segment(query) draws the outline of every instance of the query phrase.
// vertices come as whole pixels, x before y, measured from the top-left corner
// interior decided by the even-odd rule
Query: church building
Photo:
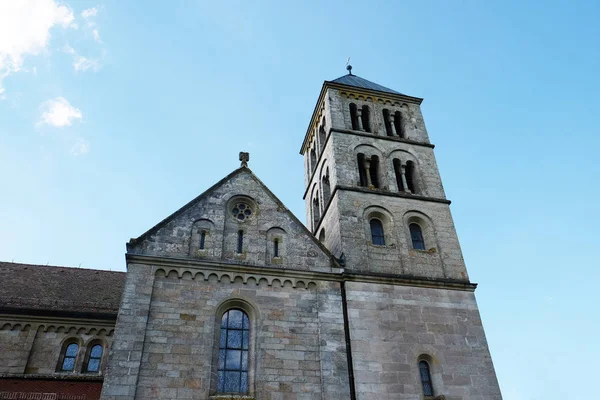
[[[240,153],[241,166],[187,204],[127,244],[126,273],[7,263],[0,263],[0,272],[9,279],[0,286],[0,399],[113,400],[167,399],[230,400],[502,400],[474,294],[477,284],[470,282],[434,155],[420,108],[421,98],[411,97],[354,75],[349,66],[349,74],[323,84],[299,152],[304,156],[306,226],[249,169],[249,153]]]

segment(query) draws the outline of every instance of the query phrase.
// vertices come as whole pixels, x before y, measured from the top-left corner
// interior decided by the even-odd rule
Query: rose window
[[[234,205],[231,211],[233,216],[238,220],[241,221],[245,221],[246,219],[250,218],[252,214],[252,210],[251,207],[246,203],[240,202],[235,204]]]

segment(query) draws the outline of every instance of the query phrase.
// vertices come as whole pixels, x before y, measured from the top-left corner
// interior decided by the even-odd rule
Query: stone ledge
[[[102,375],[93,374],[69,374],[65,373],[47,374],[12,374],[2,373],[0,375],[0,379],[33,380],[38,380],[81,381],[94,381],[103,382],[104,378]]]

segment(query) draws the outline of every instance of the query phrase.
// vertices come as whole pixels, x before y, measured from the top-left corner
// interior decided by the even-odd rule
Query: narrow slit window
[[[61,367],[61,371],[74,371],[75,363],[77,356],[79,348],[78,344],[74,343],[70,343],[72,344],[67,345],[64,351],[64,355]]]
[[[103,351],[103,346],[100,344],[96,344],[92,346],[90,351],[86,369],[86,372],[99,372]]]
[[[361,153],[360,152],[357,156],[357,160],[359,176],[359,186],[367,186],[367,177],[365,165],[365,155]]]
[[[430,373],[429,364],[425,361],[419,361],[419,367],[420,375],[423,391],[424,396],[433,396],[433,387]]]
[[[401,161],[398,159],[393,159],[393,164],[395,175],[398,191],[402,192],[403,190],[404,192],[404,186],[402,178],[402,172]]]
[[[352,103],[350,103],[349,108],[350,109],[351,125],[352,130],[359,130],[358,116],[356,104]]]
[[[221,327],[219,345],[218,370],[218,393],[229,393],[244,394],[248,393],[249,381],[248,382],[249,348],[250,322],[248,316],[244,311],[237,309],[232,309],[223,314],[221,322]]]
[[[243,252],[243,238],[244,234],[243,230],[239,230],[238,232],[237,245],[237,253],[240,254]]]
[[[274,239],[273,244],[273,256],[275,257],[279,257],[279,239]]]
[[[378,156],[373,156],[371,157],[370,166],[370,170],[369,168],[371,183],[374,188],[378,188],[380,187],[379,176],[379,160]]]
[[[372,219],[370,220],[370,224],[372,243],[374,245],[379,245],[384,246],[385,244],[385,240],[383,226],[382,222],[378,219]]]
[[[200,236],[199,248],[200,250],[204,250],[205,248],[206,235],[206,231],[202,230],[204,231],[201,231]]]
[[[415,166],[413,162],[409,160],[406,164],[405,172],[405,176],[408,188],[412,194],[418,193],[417,192],[417,188],[415,184]]]
[[[370,110],[368,106],[364,105],[362,108],[361,116],[363,128],[365,132],[371,132],[370,119]]]
[[[385,128],[387,136],[393,136],[392,124],[391,122],[390,113],[388,109],[384,109],[383,112],[383,116]]]
[[[422,229],[421,228],[418,224],[414,223],[413,223],[409,225],[409,227],[413,248],[417,250],[425,250],[425,245],[422,233]]]
[[[394,115],[394,121],[396,133],[400,138],[405,138],[403,119],[402,115],[400,111],[396,111]]]

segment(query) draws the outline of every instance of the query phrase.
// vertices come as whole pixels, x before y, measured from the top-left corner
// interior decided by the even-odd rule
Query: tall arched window
[[[417,224],[412,222],[409,226],[409,227],[412,243],[413,248],[417,250],[425,250],[425,245],[424,241],[421,227]]]
[[[359,176],[359,186],[367,186],[367,177],[365,165],[365,155],[361,153],[360,152],[357,156],[357,161]]]
[[[349,107],[350,111],[351,125],[352,130],[359,130],[358,113],[357,109],[357,105],[353,103],[350,103]]]
[[[361,115],[363,129],[367,132],[371,132],[370,115],[370,110],[368,106],[367,105],[363,105]]]
[[[378,219],[374,218],[370,220],[371,238],[372,245],[381,245],[381,246],[385,245],[384,231],[382,222]]]
[[[416,174],[415,165],[413,161],[407,161],[405,171],[405,176],[408,188],[409,189],[411,193],[417,193],[417,187],[415,183],[416,179],[415,174]]]
[[[217,389],[219,393],[229,393],[244,394],[248,393],[249,336],[250,326],[250,322],[247,314],[243,311],[239,309],[231,309],[224,313],[221,320],[221,324],[219,346]]]
[[[319,235],[319,241],[322,243],[324,243],[325,239],[325,229],[321,229],[321,231]]]
[[[102,358],[103,350],[103,344],[97,343],[91,346],[88,350],[87,361],[83,372],[99,372]]]
[[[375,156],[371,156],[370,161],[369,172],[370,176],[371,184],[373,187],[378,188],[380,187],[379,176],[379,157],[374,155]]]
[[[394,122],[396,133],[400,138],[405,138],[404,126],[403,121],[402,115],[400,111],[396,111],[394,115]]]
[[[310,152],[310,156],[311,174],[316,168],[316,164],[317,162],[315,149],[313,147]]]
[[[64,347],[60,369],[62,371],[69,372],[74,370],[76,360],[79,348],[79,345],[76,343],[70,343]]]
[[[419,361],[419,367],[420,375],[423,391],[424,396],[433,396],[434,395],[429,365],[426,361]]]
[[[392,124],[391,121],[390,117],[390,113],[388,109],[383,109],[383,118],[386,132],[387,136],[393,136]]]
[[[277,238],[276,237],[273,241],[273,257],[279,257],[279,239]]]

